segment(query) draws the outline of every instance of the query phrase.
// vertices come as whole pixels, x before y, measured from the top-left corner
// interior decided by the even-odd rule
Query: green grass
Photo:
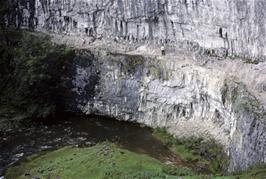
[[[43,178],[53,178],[60,177],[60,179],[67,178],[73,178],[77,179],[90,178],[100,179],[105,178],[112,178],[116,179],[121,178],[163,178],[170,177],[169,173],[176,175],[189,175],[194,173],[190,170],[185,168],[178,168],[166,166],[159,161],[148,156],[134,153],[117,147],[116,145],[108,143],[104,143],[88,148],[83,148],[67,147],[40,155],[35,155],[28,158],[18,165],[8,169],[5,176],[8,179],[15,179],[32,178],[36,177]]]
[[[189,162],[190,161],[195,161],[199,159],[199,156],[194,155],[192,150],[188,150],[186,146],[181,143],[178,142],[176,138],[175,140],[174,137],[167,133],[165,129],[155,129],[153,133],[154,136],[161,141],[175,153],[179,155],[183,161]]]
[[[213,140],[206,141],[202,140],[204,139],[198,138],[176,139],[171,135],[167,133],[165,129],[154,129],[153,135],[160,140],[172,151],[179,156],[184,161],[188,163],[192,164],[196,167],[198,171],[203,172],[209,172],[213,174],[222,174],[226,171],[228,164],[228,159],[226,155],[223,151],[222,146],[218,144]]]
[[[105,142],[88,148],[65,147],[61,149],[32,156],[25,159],[17,165],[10,168],[6,171],[5,178],[8,179],[28,179],[32,178],[49,179],[59,178],[62,179],[87,179],[85,178],[94,179],[177,179],[181,177],[185,179],[253,179],[262,179],[266,174],[266,169],[265,165],[254,167],[242,173],[236,173],[231,176],[201,175],[199,175],[189,168],[179,168],[164,164],[157,160],[146,155],[137,154],[120,148],[113,144]]]
[[[213,174],[190,175],[190,176],[187,175],[183,178],[188,179],[266,179],[266,165],[264,164],[252,167],[246,171],[240,172],[236,172],[229,176],[223,176],[224,171],[226,171],[228,164],[228,159],[224,153],[223,149],[220,145],[215,143],[213,140],[207,141],[198,138],[180,139],[176,139],[171,135],[167,133],[165,129],[154,129],[153,135],[160,140],[175,153],[181,157],[181,159],[189,163],[190,163],[196,167],[198,166],[205,167],[204,170],[207,170]],[[167,173],[174,174],[169,172]]]
[[[266,164],[262,164],[254,166],[247,170],[246,171],[234,173],[234,177],[236,178],[238,177],[240,179],[265,179],[266,177]],[[230,177],[228,177],[229,179],[230,179]],[[233,177],[231,176],[232,179]]]

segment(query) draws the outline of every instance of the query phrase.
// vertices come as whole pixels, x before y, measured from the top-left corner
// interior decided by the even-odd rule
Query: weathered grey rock
[[[76,68],[76,73],[72,78],[74,105],[78,106],[78,109],[87,114],[97,114],[110,116],[120,120],[132,121],[145,124],[152,127],[165,127],[170,132],[177,137],[182,137],[197,136],[214,139],[225,146],[225,149],[230,157],[230,162],[229,171],[241,170],[258,163],[264,163],[266,160],[266,132],[265,125],[266,121],[265,112],[263,106],[254,96],[250,94],[242,83],[235,82],[220,70],[193,65],[182,65],[183,62],[176,60],[157,60],[152,58],[135,55],[114,54],[102,52],[96,52],[92,54],[85,50],[79,52],[78,58],[87,61],[86,65],[77,61]],[[83,88],[90,84],[90,91]],[[89,96],[85,94],[89,92],[95,95]]]
[[[208,49],[207,53],[214,53],[221,56],[228,55],[236,55],[248,58],[256,58],[262,60],[266,58],[266,1],[262,0],[243,0],[239,1],[227,0],[114,0],[16,0],[18,2],[18,9],[6,19],[10,23],[15,21],[16,25],[35,28],[40,31],[44,31],[73,34],[86,34],[95,38],[110,38],[142,43],[146,42],[163,43],[188,46],[192,48],[199,46]]]
[[[265,111],[262,106],[266,104],[264,87],[265,81],[265,63],[257,67],[229,62],[220,64],[216,61],[216,66],[223,65],[219,68],[205,66],[210,60],[195,56],[193,60],[197,61],[198,66],[191,62],[182,63],[175,59],[157,59],[140,56],[104,53],[81,51],[71,72],[71,95],[66,96],[66,107],[73,111],[78,109],[87,114],[97,114],[111,116],[121,120],[134,121],[154,127],[166,127],[170,132],[178,137],[198,136],[211,137],[223,144],[230,157],[230,171],[246,168],[257,163],[266,162],[266,148]],[[127,45],[139,43],[143,44],[150,43],[181,47],[207,55],[229,56],[241,56],[247,58],[254,58],[264,61],[266,54],[266,1],[260,0],[243,0],[239,1],[227,0],[85,0],[17,0],[15,4],[16,10],[5,17],[8,26],[31,28],[41,31],[78,35],[82,34],[106,42],[108,38]]]

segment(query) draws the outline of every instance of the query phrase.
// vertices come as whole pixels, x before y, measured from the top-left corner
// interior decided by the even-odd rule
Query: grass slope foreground
[[[16,166],[9,168],[6,172],[5,179],[30,179],[34,178],[47,179],[182,179],[210,179],[214,178],[219,179],[263,179],[266,173],[265,167],[253,169],[244,173],[233,176],[224,176],[222,177],[210,175],[200,175],[187,168],[180,168],[166,165],[157,160],[146,155],[137,154],[120,148],[113,144],[109,143],[102,143],[88,148],[66,147],[39,155],[34,155],[21,162]]]
[[[6,171],[5,178],[8,179],[27,179],[31,178],[72,179],[102,179],[137,178],[177,178],[168,174],[167,175],[168,167],[159,161],[146,155],[137,154],[117,147],[116,145],[109,143],[103,143],[87,148],[65,147],[61,149],[39,155],[34,155],[26,159],[18,165],[10,168]],[[176,174],[181,175],[194,175],[193,171],[187,168],[176,168]]]

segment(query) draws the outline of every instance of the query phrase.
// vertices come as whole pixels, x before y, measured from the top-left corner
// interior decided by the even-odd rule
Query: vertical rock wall
[[[95,59],[89,63],[75,65],[76,72],[71,82],[73,87],[72,92],[75,98],[71,106],[79,109],[88,114],[101,114],[115,117],[122,120],[135,121],[154,127],[167,127],[170,132],[177,136],[188,136],[195,135],[214,138],[225,146],[231,158],[229,170],[244,169],[254,164],[266,161],[266,154],[265,113],[255,98],[245,90],[245,86],[232,82],[227,82],[227,76],[219,71],[188,65],[182,65],[177,62],[148,59],[141,56],[131,56],[115,54],[106,54],[95,57],[90,55],[89,59]],[[5,16],[6,24],[13,27],[30,28],[43,31],[72,34],[81,34],[97,38],[118,38],[133,43],[165,43],[178,46],[179,42],[187,41],[207,49],[213,49],[214,53],[264,59],[266,55],[266,1],[260,0],[243,0],[239,1],[227,0],[77,0],[9,0],[14,7],[14,11]]]
[[[164,43],[176,45],[180,42],[187,41],[196,43],[205,48],[213,50],[212,53],[227,55],[236,55],[248,58],[252,58],[265,59],[266,53],[266,1],[262,0],[239,0],[235,1],[231,0],[17,0],[17,16],[12,16],[17,25],[34,27],[38,30],[42,30],[61,33],[72,33],[85,34],[97,38],[119,38],[133,42],[144,42]]]
[[[86,114],[97,114],[110,116],[120,120],[132,121],[144,124],[153,127],[165,127],[170,132],[178,137],[183,137],[196,136],[208,138],[213,138],[224,146],[230,157],[230,163],[229,170],[233,171],[247,168],[258,163],[262,163],[266,162],[266,131],[265,127],[266,117],[263,107],[258,100],[247,91],[245,85],[232,81],[222,71],[191,65],[182,65],[182,62],[167,60],[162,61],[137,55],[112,54],[103,52],[93,54],[86,52],[80,52],[80,58],[87,60],[87,65],[76,64],[76,74],[72,76],[72,89],[73,93],[72,97],[76,99],[73,105]],[[89,92],[92,96],[85,95]]]

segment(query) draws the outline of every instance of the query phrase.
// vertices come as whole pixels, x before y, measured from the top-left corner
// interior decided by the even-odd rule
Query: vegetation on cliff
[[[248,116],[254,117],[263,122],[265,122],[266,120],[266,114],[265,110],[259,100],[248,91],[246,86],[242,83],[238,83],[231,81],[225,81],[224,84],[223,88],[221,90],[222,97],[222,101],[224,105],[228,104],[232,104],[233,108],[236,113],[250,115]]]
[[[41,34],[35,34],[25,31],[10,30],[4,32],[5,39],[0,42],[0,90],[0,118],[14,118],[19,119],[27,117],[38,117],[43,118],[55,112],[57,107],[56,101],[60,83],[61,74],[64,73],[65,68],[68,63],[72,59],[74,54],[73,50],[68,49],[64,46],[57,46],[52,44],[48,36]]]
[[[201,138],[197,138],[193,137],[184,139],[177,139],[168,133],[167,133],[165,129],[154,129],[153,135],[160,140],[175,153],[180,156],[183,161],[190,163],[196,167],[200,172],[205,171],[210,172],[213,174],[218,174],[220,175],[225,173],[227,169],[228,165],[228,158],[225,153],[222,146],[218,144],[213,140],[206,141]]]
[[[112,144],[101,144],[88,148],[81,148],[67,147],[40,155],[36,155],[28,158],[18,165],[7,169],[6,178],[30,178],[34,177],[49,178],[177,178],[180,176],[185,176],[185,178],[216,178],[211,175],[198,176],[197,172],[205,169],[215,175],[223,174],[226,169],[228,160],[221,147],[211,140],[207,141],[193,138],[189,139],[179,140],[168,134],[163,130],[156,130],[154,135],[164,142],[166,146],[181,157],[185,161],[195,166],[195,170],[187,168],[178,168],[174,166],[165,165],[157,160],[145,155],[141,155],[121,149]],[[8,13],[12,10],[9,7],[0,5],[0,12],[0,102],[0,133],[2,127],[9,128],[7,125],[1,125],[2,122],[10,121],[16,123],[22,119],[34,117],[41,118],[45,118],[58,110],[61,87],[63,86],[61,79],[63,74],[67,72],[68,65],[72,64],[75,54],[74,50],[69,49],[64,46],[60,46],[52,44],[48,36],[27,31],[9,30],[5,29],[3,14]],[[256,117],[264,118],[260,116],[266,114],[260,110],[258,101],[241,89],[235,88],[228,94],[227,86],[223,92],[222,102],[230,101],[235,104],[235,112],[245,112],[250,113]],[[136,73],[145,62],[142,56],[134,55],[128,55],[121,67],[128,74]],[[253,168],[246,172],[237,174],[227,178],[262,178],[266,174],[265,165],[261,167]],[[152,65],[148,73],[155,78],[169,80],[170,73],[163,74],[156,65]],[[256,63],[258,62],[247,59],[245,63]],[[231,96],[230,100],[226,99]]]

